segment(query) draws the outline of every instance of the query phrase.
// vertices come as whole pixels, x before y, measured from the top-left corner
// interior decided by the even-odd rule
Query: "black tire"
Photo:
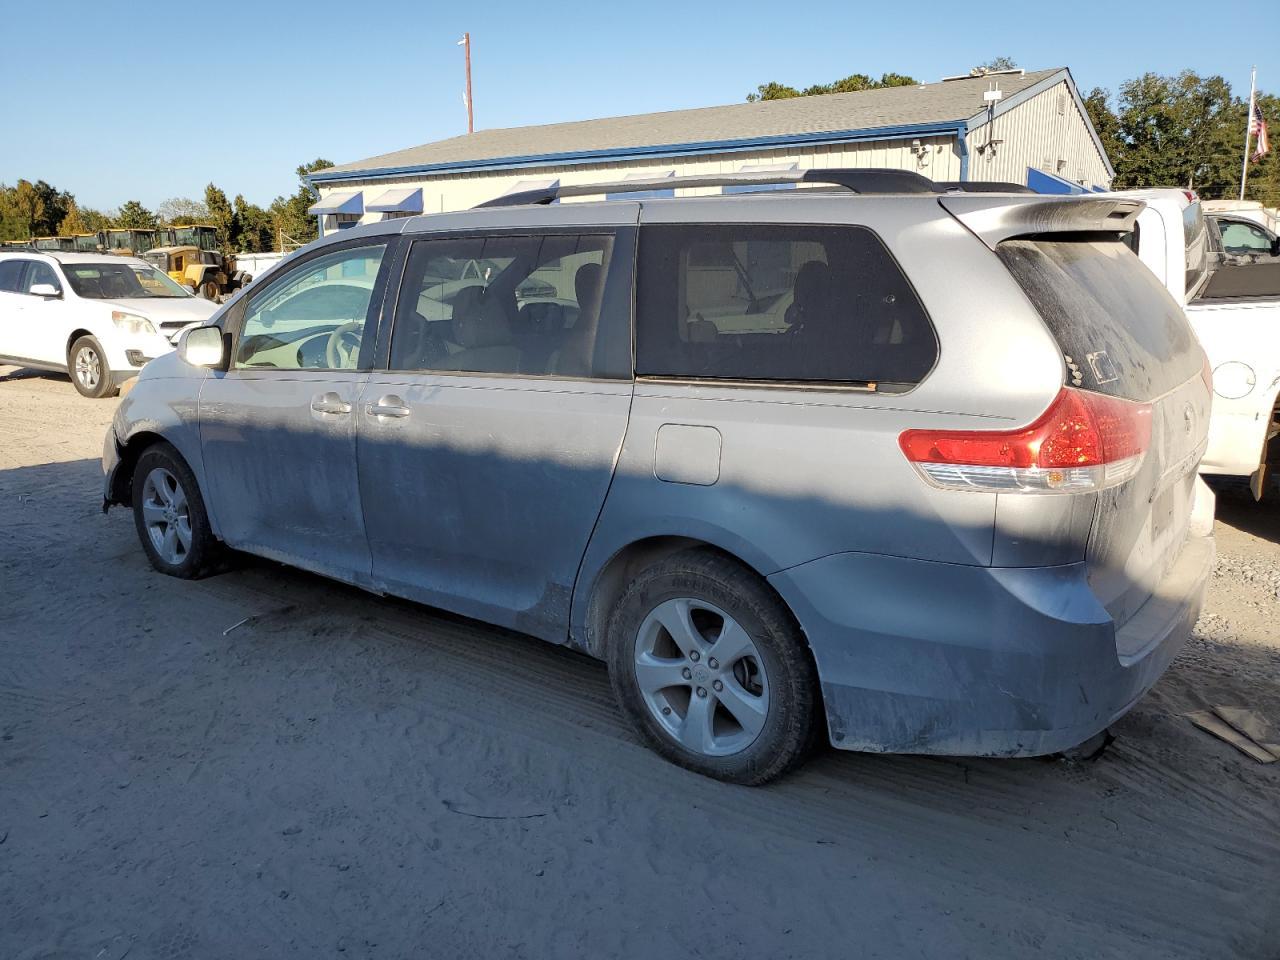
[[[804,637],[787,607],[757,574],[732,559],[707,548],[679,552],[651,566],[634,579],[615,604],[608,620],[607,655],[612,685],[624,713],[646,741],[663,756],[680,765],[713,778],[745,785],[759,785],[777,778],[799,764],[812,749],[822,714],[816,671]],[[706,620],[707,643],[714,643],[716,614],[696,609],[699,601],[718,609],[746,630],[767,681],[766,714],[753,742],[725,756],[690,749],[662,724],[641,689],[636,672],[637,644],[644,644],[641,629],[661,604],[681,598],[692,599],[691,609]],[[699,674],[694,674],[687,700],[692,705],[695,692],[711,697],[711,725],[733,720],[706,687],[696,687]],[[668,717],[679,713],[678,703],[665,708]],[[683,695],[675,685],[665,689]],[[671,720],[687,721],[688,714]],[[733,671],[749,662],[744,658]],[[708,657],[702,666],[713,665]]]
[[[222,557],[221,545],[212,532],[204,503],[193,473],[179,453],[169,443],[161,442],[146,449],[139,458],[133,472],[131,498],[136,530],[145,553],[156,570],[167,575],[183,579],[197,579],[212,571]],[[165,507],[163,494],[154,497],[148,487],[148,478],[158,487],[156,471],[163,471],[177,483],[186,506],[185,514],[190,534],[190,542],[179,556],[166,557],[162,552],[163,538],[160,545],[153,539],[148,516],[148,505]],[[180,521],[183,512],[179,509],[175,514]]]
[[[96,338],[86,335],[77,339],[68,351],[67,370],[74,386],[81,395],[93,399],[100,399],[115,395],[117,391],[105,353]]]

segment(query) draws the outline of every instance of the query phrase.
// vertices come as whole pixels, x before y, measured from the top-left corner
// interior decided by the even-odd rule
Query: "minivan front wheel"
[[[618,599],[609,621],[609,660],[611,680],[623,711],[652,747],[674,762],[709,776],[736,783],[759,784],[774,779],[801,762],[811,746],[819,712],[816,674],[804,638],[782,602],[754,572],[712,550],[689,550],[673,555],[642,572]]]
[[[197,579],[208,570],[216,558],[219,544],[212,532],[201,496],[190,468],[173,447],[166,443],[158,443],[143,452],[135,467],[132,484],[132,504],[137,532],[144,550],[153,566],[160,572],[183,579]]]
[[[91,336],[84,336],[77,339],[72,345],[68,353],[68,371],[75,387],[81,395],[94,399],[104,398],[113,394],[116,389],[103,349],[97,340]]]

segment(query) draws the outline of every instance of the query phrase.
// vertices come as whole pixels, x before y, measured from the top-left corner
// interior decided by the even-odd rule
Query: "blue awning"
[[[772,184],[732,185],[722,187],[722,194],[734,194],[795,189],[796,183],[776,183]],[[737,173],[766,172],[793,171],[798,169],[798,162],[779,162],[777,163],[751,163],[740,166]]]
[[[661,188],[630,192],[606,193],[606,200],[626,200],[664,198],[674,197],[675,193],[674,188],[660,189]],[[675,178],[675,169],[653,173],[632,172],[626,175],[623,180],[641,180],[648,181]]]
[[[364,212],[362,191],[349,191],[332,193],[324,197],[308,208],[308,215],[318,215],[349,214],[360,215]]]
[[[367,212],[386,212],[422,213],[424,208],[422,188],[402,187],[387,190],[364,207]]]
[[[1027,172],[1027,186],[1035,192],[1042,194],[1077,195],[1089,192],[1080,184],[1041,170],[1028,167]]]

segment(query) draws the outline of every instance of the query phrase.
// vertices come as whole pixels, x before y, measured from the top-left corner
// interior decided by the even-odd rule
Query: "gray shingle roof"
[[[720,106],[592,120],[485,130],[344,164],[321,172],[316,179],[327,179],[330,174],[500,160],[519,157],[591,154],[633,148],[741,141],[960,121],[975,117],[985,106],[981,97],[995,78],[1007,98],[1064,69],[1059,68],[1016,75],[955,80],[921,85]]]

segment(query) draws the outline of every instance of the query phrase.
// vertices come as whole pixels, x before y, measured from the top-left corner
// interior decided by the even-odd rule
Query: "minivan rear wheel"
[[[212,532],[205,507],[192,471],[175,449],[167,443],[158,443],[142,452],[134,469],[131,500],[137,532],[144,550],[153,566],[162,573],[184,579],[196,579],[210,571],[217,559],[220,545]]]
[[[623,711],[645,740],[665,757],[685,767],[724,781],[755,785],[777,778],[803,760],[813,743],[819,709],[816,673],[804,638],[782,601],[755,573],[734,560],[710,550],[698,549],[676,553],[641,572],[617,601],[609,618],[608,655],[612,684]]]

